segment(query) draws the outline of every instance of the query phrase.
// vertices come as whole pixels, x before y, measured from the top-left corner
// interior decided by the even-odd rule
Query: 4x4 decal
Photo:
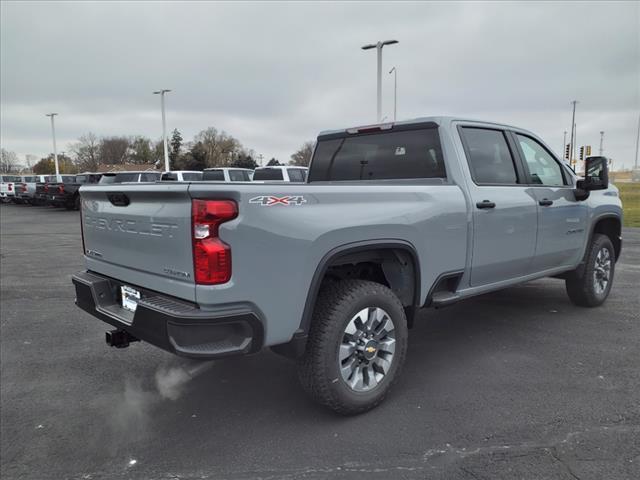
[[[258,196],[253,198],[249,200],[249,203],[258,204],[262,206],[271,206],[282,205],[286,206],[297,205],[302,205],[308,201],[301,195],[296,196],[285,196],[281,197],[273,196]]]

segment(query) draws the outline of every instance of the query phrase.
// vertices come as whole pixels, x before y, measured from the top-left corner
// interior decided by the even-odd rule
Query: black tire
[[[406,317],[403,306],[395,294],[384,285],[366,280],[346,280],[330,283],[324,286],[319,294],[315,307],[305,355],[298,361],[298,372],[300,381],[305,391],[316,401],[340,414],[349,415],[366,412],[380,404],[400,374],[406,355],[408,334]],[[359,312],[373,308],[382,309],[392,321],[394,329],[395,351],[391,356],[390,366],[382,378],[368,391],[356,391],[343,379],[339,366],[340,346],[347,337],[345,330]],[[388,355],[380,347],[373,355]],[[353,355],[364,353],[364,351],[354,351]],[[368,366],[370,360],[363,360]],[[371,358],[371,368],[375,360]]]
[[[587,248],[583,264],[568,275],[565,281],[567,294],[572,302],[576,305],[586,307],[594,307],[599,306],[607,299],[613,282],[615,269],[615,251],[612,242],[606,235],[600,234],[594,234],[591,242]],[[603,268],[597,268],[597,262],[600,263],[602,258],[608,256],[609,262],[609,269],[606,284],[603,289],[601,283]]]

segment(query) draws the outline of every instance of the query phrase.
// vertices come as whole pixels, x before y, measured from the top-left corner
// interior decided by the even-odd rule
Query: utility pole
[[[579,102],[576,100],[571,101],[573,102],[569,102],[573,105],[572,122],[571,138],[570,143],[570,162],[572,162],[574,158],[575,138],[575,118],[576,104]]]
[[[599,156],[603,156],[603,145],[604,131],[600,131],[600,141],[599,152]]]
[[[377,122],[380,123],[382,116],[382,50],[385,45],[390,45],[400,43],[396,40],[386,40],[384,41],[379,41],[375,44],[368,44],[361,47],[364,51],[365,50],[376,48],[377,52]]]
[[[635,158],[634,169],[637,170],[638,168],[638,156],[640,140],[640,115],[638,121],[638,126],[636,144]]]
[[[56,181],[60,181],[59,166],[57,153],[56,140],[55,130],[54,117],[59,113],[50,113],[44,115],[51,118],[51,123],[53,143],[54,157],[55,167]]]
[[[397,68],[394,66],[389,72],[389,74],[394,73],[394,110],[393,121],[396,122],[397,116]]]
[[[164,155],[165,165],[165,171],[170,171],[168,151],[168,144],[166,130],[165,102],[165,94],[172,91],[168,89],[164,89],[152,92],[155,94],[159,94],[161,97],[162,124],[163,130]]]
[[[577,147],[577,126],[574,122],[574,141]],[[577,148],[576,149],[577,151]]]

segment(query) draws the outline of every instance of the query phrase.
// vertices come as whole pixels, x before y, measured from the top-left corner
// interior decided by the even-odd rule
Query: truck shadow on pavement
[[[194,440],[215,428],[216,435],[226,436],[236,434],[239,424],[254,430],[264,423],[272,425],[274,421],[301,425],[344,424],[345,420],[308,399],[298,384],[294,362],[267,351],[252,356],[232,358],[208,363],[207,367],[199,367],[200,363],[176,359],[153,373],[147,369],[149,376],[156,378],[156,385],[147,381],[147,390],[130,378],[125,386],[123,401],[136,404],[132,411],[143,420],[134,422],[137,437],[158,438],[180,432],[181,438],[188,434]],[[430,394],[452,370],[462,370],[486,361],[488,368],[500,368],[495,359],[500,355],[512,355],[512,360],[527,359],[525,344],[535,343],[535,334],[556,333],[563,312],[576,310],[568,301],[561,281],[535,282],[468,300],[442,310],[429,310],[420,312],[411,331],[407,362],[402,376],[385,402],[374,411],[406,410],[408,401],[413,402],[416,395],[428,403]],[[368,415],[347,419],[346,423],[361,423]],[[117,421],[124,426],[133,423],[124,417]],[[160,421],[144,421],[147,415]],[[145,433],[142,423],[151,430]],[[201,368],[196,375],[188,373]],[[172,384],[171,375],[178,383]],[[185,422],[191,427],[185,431]]]

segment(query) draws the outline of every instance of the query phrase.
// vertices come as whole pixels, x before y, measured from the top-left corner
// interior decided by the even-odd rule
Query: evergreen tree
[[[170,167],[172,170],[177,169],[177,161],[180,155],[180,151],[182,146],[183,140],[182,136],[178,130],[174,128],[170,142],[170,150],[169,155],[170,163]]]

